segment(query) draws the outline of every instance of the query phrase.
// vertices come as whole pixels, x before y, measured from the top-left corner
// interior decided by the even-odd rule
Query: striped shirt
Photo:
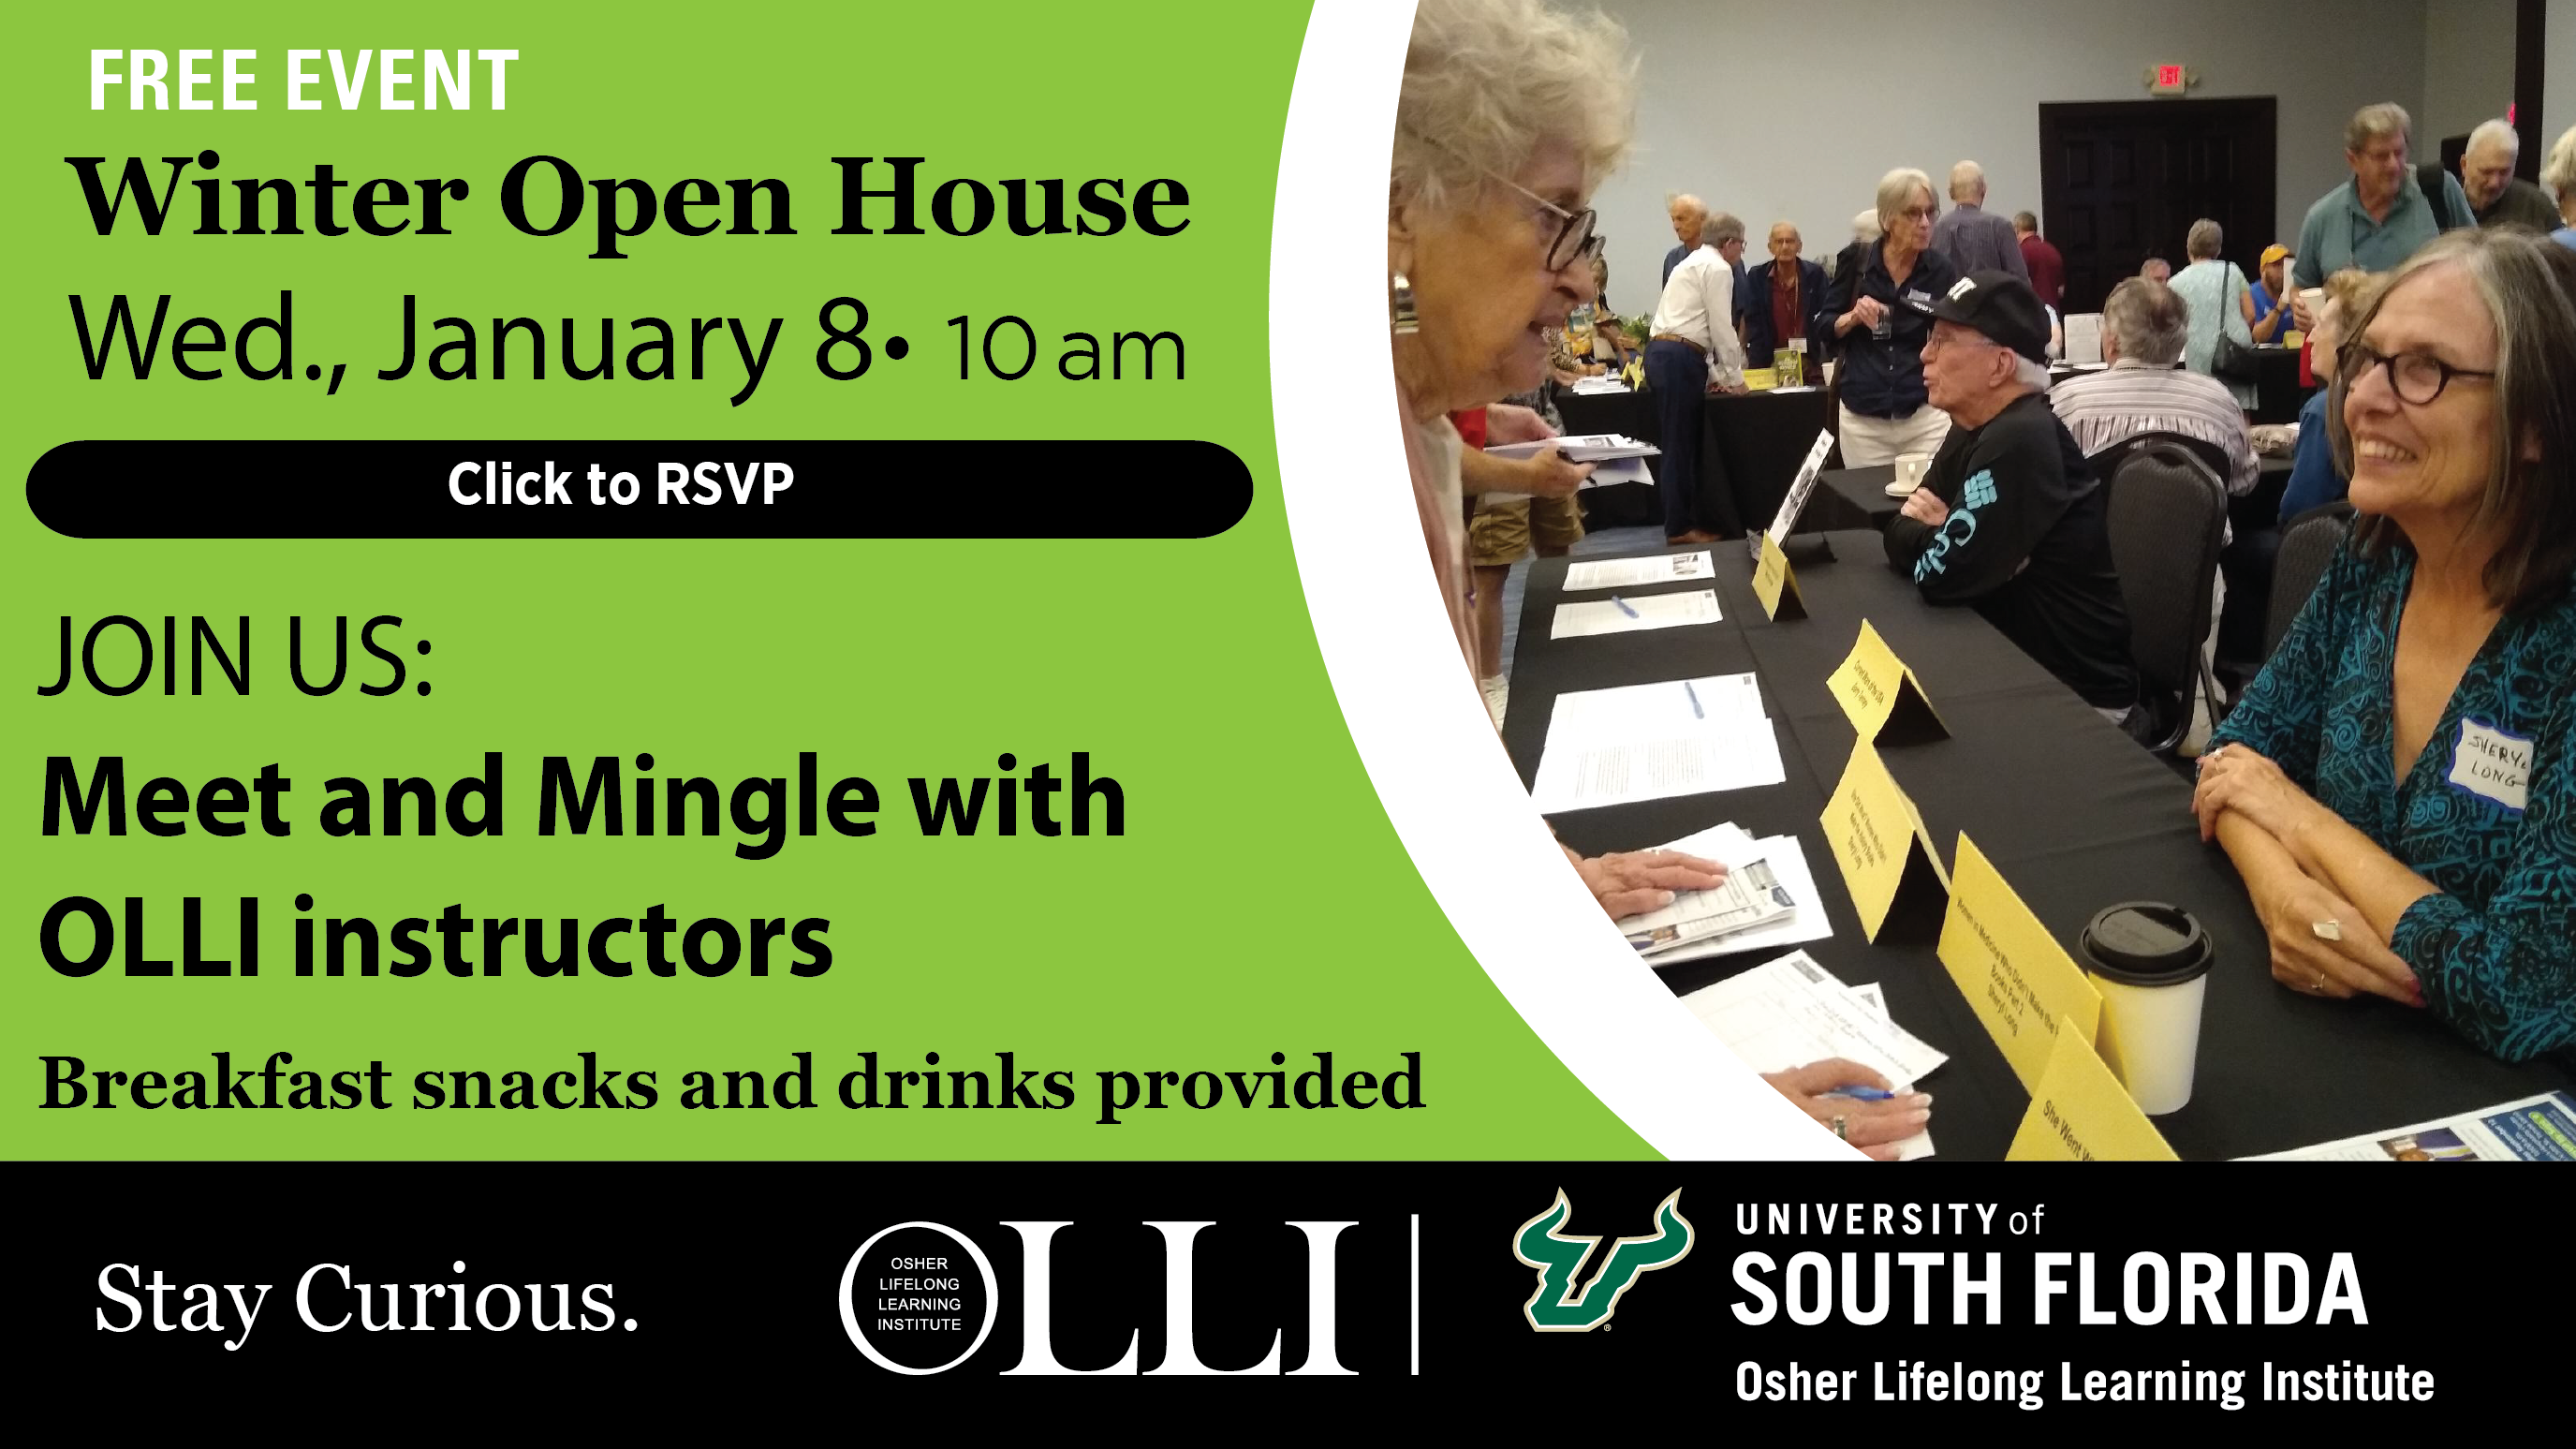
[[[2079,374],[2056,385],[2048,395],[2052,406],[2085,455],[2094,456],[2117,443],[2144,432],[2169,432],[2211,443],[2223,450],[2230,464],[2223,482],[2232,496],[2249,493],[2259,480],[2259,468],[2243,413],[2225,385],[2208,375],[2122,358],[2103,371]]]

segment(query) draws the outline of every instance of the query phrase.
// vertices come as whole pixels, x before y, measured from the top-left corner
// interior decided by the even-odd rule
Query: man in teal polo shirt
[[[2395,103],[2361,108],[2346,126],[2347,158],[2354,178],[2330,191],[2310,208],[2301,229],[2292,284],[2301,289],[2321,286],[2325,277],[2348,266],[2375,273],[2393,269],[2446,228],[2474,225],[2474,218],[2457,178],[2441,172],[2442,197],[2428,198],[2408,165],[2411,117]],[[2294,298],[2292,309],[2302,331],[2314,325],[2304,302]]]

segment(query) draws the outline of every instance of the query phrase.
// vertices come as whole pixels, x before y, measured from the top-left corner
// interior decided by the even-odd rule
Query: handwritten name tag
[[[2463,719],[2449,778],[2451,784],[2489,799],[2514,811],[2526,809],[2528,781],[2533,761],[2533,741],[2469,719]]]

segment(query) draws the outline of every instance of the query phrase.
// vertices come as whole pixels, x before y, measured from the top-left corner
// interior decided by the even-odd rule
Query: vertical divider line
[[[1420,1376],[1419,1322],[1419,1213],[1410,1215],[1409,1298],[1411,1376]]]

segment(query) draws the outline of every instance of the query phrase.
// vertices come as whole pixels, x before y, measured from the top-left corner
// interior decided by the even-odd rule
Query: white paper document
[[[1715,577],[1710,552],[1704,549],[1689,553],[1591,561],[1573,564],[1566,571],[1562,591],[1568,593],[1640,587],[1648,584]]]
[[[1516,459],[1530,458],[1551,447],[1568,461],[1579,463],[1660,456],[1660,450],[1653,445],[1622,435],[1566,435],[1544,440],[1494,445],[1484,450],[1494,456]]]
[[[1801,902],[1781,887],[1766,861],[1757,858],[1730,866],[1723,880],[1715,888],[1677,892],[1673,901],[1665,907],[1624,917],[1618,923],[1630,944],[1651,964],[1659,964],[1667,953],[1731,937],[1754,928],[1787,923],[1803,909],[1814,911],[1816,902]]]
[[[2557,1092],[2512,1101],[2442,1119],[2258,1157],[2250,1160],[2347,1161],[2576,1161],[2576,1094]]]
[[[1607,374],[1580,379],[1570,387],[1570,391],[1577,395],[1614,395],[1631,393],[1631,389],[1616,375]]]
[[[1661,967],[1719,955],[1779,949],[1832,936],[1815,879],[1798,838],[1792,834],[1757,839],[1730,823],[1657,847],[1717,861],[1732,868],[1758,860],[1763,862],[1777,887],[1800,906],[1794,916],[1734,933],[1679,945],[1648,958],[1653,965]],[[1620,921],[1622,931],[1631,930],[1630,920]]]
[[[1723,616],[1714,589],[1652,596],[1563,603],[1556,608],[1549,638],[1560,639],[1634,632],[1720,622]]]
[[[2065,362],[2079,367],[2089,364],[2100,365],[2104,359],[2102,344],[2103,315],[2095,314],[2067,314],[2062,320]]]
[[[1531,795],[1538,810],[1550,813],[1776,784],[1785,780],[1775,729],[1763,711],[1756,675],[1750,673],[1565,694],[1557,698]]]
[[[1851,989],[1801,950],[1683,996],[1680,1000],[1752,1070],[1766,1074],[1837,1056],[1873,1068],[1905,1092],[1947,1060],[1946,1055],[1876,1012]],[[1899,1142],[1899,1161],[1932,1155],[1928,1131]]]

